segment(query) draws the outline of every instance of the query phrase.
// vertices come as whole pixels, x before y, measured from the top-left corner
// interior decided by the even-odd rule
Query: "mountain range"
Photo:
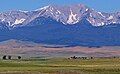
[[[49,44],[57,44],[75,46],[120,46],[120,12],[112,13],[99,12],[82,4],[78,4],[80,5],[68,6],[62,6],[52,5],[46,6],[42,8],[32,11],[16,11],[0,12],[0,41],[3,41],[13,39],[25,41],[30,41],[38,43]]]

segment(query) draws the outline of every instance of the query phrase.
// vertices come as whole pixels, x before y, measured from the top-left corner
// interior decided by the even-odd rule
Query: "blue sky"
[[[70,5],[83,4],[95,9],[95,10],[99,11],[112,13],[115,12],[120,11],[120,0],[0,0],[0,11],[4,11],[15,10],[35,10],[41,7],[49,5]]]

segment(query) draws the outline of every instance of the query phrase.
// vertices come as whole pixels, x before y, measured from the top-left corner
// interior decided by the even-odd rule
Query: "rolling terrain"
[[[39,44],[31,42],[22,41],[14,40],[13,39],[11,40],[0,42],[0,51],[1,59],[3,55],[9,55],[13,56],[13,58],[17,57],[19,55],[23,57],[24,58],[43,58],[58,57],[66,57],[75,56],[73,55],[78,56],[87,56],[91,57],[89,56],[100,57],[107,57],[120,56],[120,47],[118,46],[111,46],[95,47],[89,47],[75,46],[73,47],[65,45],[53,45],[43,44]]]

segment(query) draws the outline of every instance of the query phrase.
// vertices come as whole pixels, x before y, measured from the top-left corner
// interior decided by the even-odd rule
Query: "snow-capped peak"
[[[24,13],[28,13],[30,11],[27,11],[17,10]]]
[[[51,6],[49,5],[44,7],[43,7],[36,10],[33,11],[45,10]]]

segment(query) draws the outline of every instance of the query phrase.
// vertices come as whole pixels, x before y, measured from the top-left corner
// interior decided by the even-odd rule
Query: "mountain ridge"
[[[120,24],[120,14],[119,12],[115,13],[111,13],[97,12],[97,11],[82,4],[78,4],[80,5],[68,6],[60,6],[52,5],[46,6],[42,8],[32,11],[15,11],[1,12],[0,15],[0,21],[3,22],[7,23],[8,24],[4,24],[9,28],[13,28],[17,26],[22,26],[26,25],[38,17],[50,17],[58,22],[60,22],[64,24],[65,25],[69,25],[67,24],[71,25],[78,24],[76,23],[81,22],[81,20],[85,18],[86,19],[93,25],[91,26],[102,26],[110,24]]]
[[[73,46],[116,46],[120,46],[120,14],[119,12],[115,14],[111,14],[99,12],[96,11],[83,5],[77,5],[75,6],[62,6],[64,7],[58,6],[49,6],[42,8],[38,10],[28,12],[14,11],[2,13],[0,13],[0,21],[1,19],[0,26],[0,41],[4,41],[6,40],[13,39],[25,41],[29,41],[37,43],[48,44],[64,45]]]

